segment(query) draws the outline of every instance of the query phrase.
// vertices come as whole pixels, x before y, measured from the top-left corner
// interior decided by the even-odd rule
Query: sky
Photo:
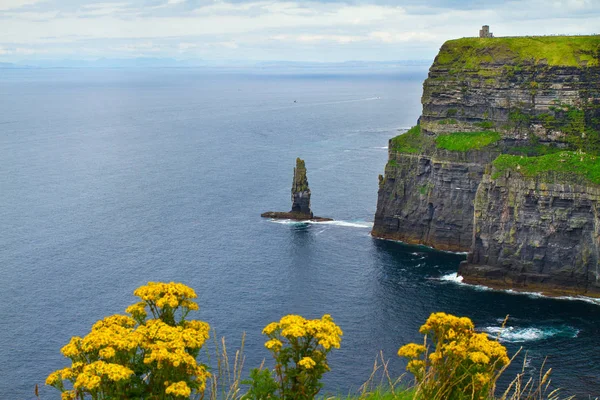
[[[440,47],[448,39],[478,35],[481,25],[488,24],[496,36],[600,33],[600,0],[516,0],[512,1],[440,0],[362,0],[278,1],[256,0],[118,0],[114,1],[54,0],[0,0],[0,62],[15,62],[39,59],[51,60],[150,57],[183,60],[220,60],[332,62],[359,61],[432,60]]]

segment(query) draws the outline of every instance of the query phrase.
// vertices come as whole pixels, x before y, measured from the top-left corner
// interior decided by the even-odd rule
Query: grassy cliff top
[[[431,151],[431,145],[435,144],[435,148],[461,152],[465,152],[471,150],[480,150],[502,139],[499,133],[491,131],[471,132],[456,132],[440,135],[434,139],[431,137],[425,137],[421,132],[420,124],[413,127],[406,132],[391,139],[391,148],[395,151],[402,153],[416,154],[423,153],[428,147]]]
[[[517,172],[526,177],[533,178],[545,177],[549,174],[564,178],[567,182],[573,177],[579,177],[593,184],[600,184],[600,157],[592,155],[570,151],[564,151],[556,153],[536,157],[527,157],[503,154],[499,156],[493,163],[496,171],[492,178],[498,178],[504,171],[509,170]]]
[[[600,34],[592,36],[556,36],[522,37],[476,38],[465,38],[447,41],[441,48],[434,65],[465,69],[476,69],[483,63],[498,63],[509,64],[540,63],[552,66],[600,66]]]

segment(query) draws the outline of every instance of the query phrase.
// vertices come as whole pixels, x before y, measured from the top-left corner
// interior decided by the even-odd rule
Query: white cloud
[[[359,59],[366,58],[389,59],[433,57],[442,42],[451,38],[476,35],[482,23],[489,24],[496,35],[567,33],[577,34],[597,32],[600,2],[596,0],[532,0],[490,3],[476,9],[435,8],[427,3],[414,7],[361,3],[339,2],[253,0],[234,4],[223,0],[206,0],[191,11],[192,0],[164,0],[156,7],[143,7],[138,0],[109,1],[60,7],[61,1],[43,3],[36,0],[0,0],[1,55],[14,54],[16,48],[24,49],[45,46],[49,52],[99,54],[144,53],[169,56],[184,54],[196,55],[201,53],[203,57],[220,56],[279,59],[302,57],[312,58]]]
[[[144,52],[149,52],[153,53],[158,52],[162,50],[161,46],[156,45],[151,42],[146,42],[142,43],[138,43],[126,44],[111,47],[110,49],[120,52],[133,52],[137,53]]]
[[[414,41],[432,41],[437,39],[436,36],[428,32],[398,32],[376,31],[369,34],[369,38],[381,41],[387,43],[394,43]]]
[[[41,2],[46,0],[0,0],[0,11],[18,9],[27,6],[33,5]]]

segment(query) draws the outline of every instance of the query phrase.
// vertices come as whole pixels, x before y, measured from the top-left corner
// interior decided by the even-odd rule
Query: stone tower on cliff
[[[479,32],[479,37],[482,38],[493,38],[493,33],[489,31],[489,26],[487,25],[483,25],[481,30]]]

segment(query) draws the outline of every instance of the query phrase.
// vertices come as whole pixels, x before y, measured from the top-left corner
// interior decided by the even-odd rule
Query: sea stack
[[[294,174],[291,194],[292,204],[291,213],[299,213],[308,217],[309,218],[313,218],[313,214],[310,208],[310,202],[311,192],[307,181],[305,161],[297,157],[296,162],[296,166],[294,169]]]
[[[333,219],[320,217],[315,217],[310,207],[311,192],[308,183],[306,166],[304,160],[297,158],[294,173],[291,193],[292,207],[291,212],[275,212],[271,211],[261,214],[261,217],[282,219],[303,220],[308,220],[316,222],[323,221],[330,221]]]

